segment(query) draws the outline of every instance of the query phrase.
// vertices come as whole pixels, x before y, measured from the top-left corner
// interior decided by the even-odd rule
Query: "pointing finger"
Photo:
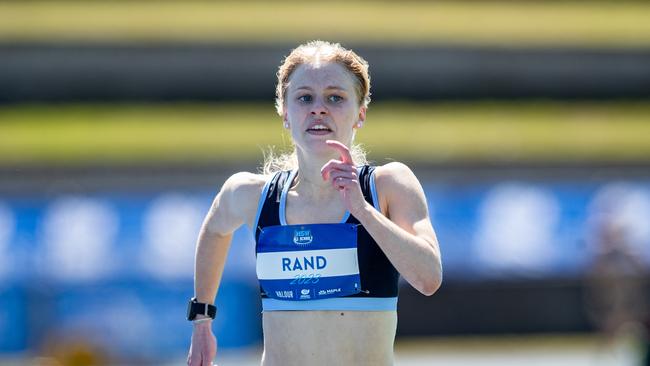
[[[341,160],[345,163],[349,164],[353,164],[352,158],[350,152],[350,150],[345,145],[338,141],[334,140],[327,140],[326,143],[329,146],[334,148],[340,152],[341,156]]]

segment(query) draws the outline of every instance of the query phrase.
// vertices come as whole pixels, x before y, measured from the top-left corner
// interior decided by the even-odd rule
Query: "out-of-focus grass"
[[[408,159],[433,161],[449,159],[453,160],[560,161],[591,160],[596,161],[635,160],[650,160],[650,104],[643,102],[612,102],[568,103],[554,102],[496,103],[471,103],[414,105],[404,104],[380,106],[376,110],[377,125],[369,123],[367,130],[359,138],[380,156],[395,156]]]
[[[158,41],[191,40],[241,43],[280,42],[302,42],[309,39],[326,39],[352,43],[450,43],[459,44],[645,46],[650,45],[650,3],[635,1],[421,1],[406,2],[330,1],[325,2],[261,1],[224,2],[218,1],[160,1],[144,0],[122,1],[42,1],[0,1],[0,40],[19,41],[23,40]]]
[[[642,102],[545,102],[405,103],[378,103],[371,105],[366,124],[356,136],[370,152],[370,158],[380,163],[393,159],[415,162],[433,162],[467,160],[482,161],[614,161],[619,160],[650,161],[650,104]],[[289,138],[271,104],[236,104],[94,105],[12,105],[0,107],[0,164],[52,164],[63,165],[107,163],[128,164],[182,162],[259,161],[269,145],[287,149]]]
[[[258,160],[264,145],[282,143],[282,130],[271,104],[267,106],[246,104],[224,105],[179,104],[171,105],[109,105],[47,105],[13,106],[0,108],[0,158],[6,162],[36,162],[83,163],[97,161],[124,163],[154,161],[211,161],[223,159],[246,160]]]

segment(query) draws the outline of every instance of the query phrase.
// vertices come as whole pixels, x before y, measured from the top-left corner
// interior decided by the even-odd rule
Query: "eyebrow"
[[[341,87],[337,86],[330,85],[325,88],[327,90],[334,90],[347,91],[346,89]],[[302,87],[298,87],[294,90],[303,90],[301,89],[310,90],[314,90],[310,87],[306,86],[300,86]]]

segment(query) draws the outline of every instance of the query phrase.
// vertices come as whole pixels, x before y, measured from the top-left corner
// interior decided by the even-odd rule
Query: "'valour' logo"
[[[309,244],[313,241],[313,237],[310,230],[296,230],[294,231],[293,242],[297,245],[305,245]]]

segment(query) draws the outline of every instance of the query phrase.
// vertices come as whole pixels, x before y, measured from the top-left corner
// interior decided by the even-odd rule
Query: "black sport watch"
[[[187,318],[190,321],[195,320],[196,316],[200,314],[214,319],[216,315],[216,310],[217,310],[216,306],[209,304],[199,303],[196,298],[192,298],[188,303]]]

